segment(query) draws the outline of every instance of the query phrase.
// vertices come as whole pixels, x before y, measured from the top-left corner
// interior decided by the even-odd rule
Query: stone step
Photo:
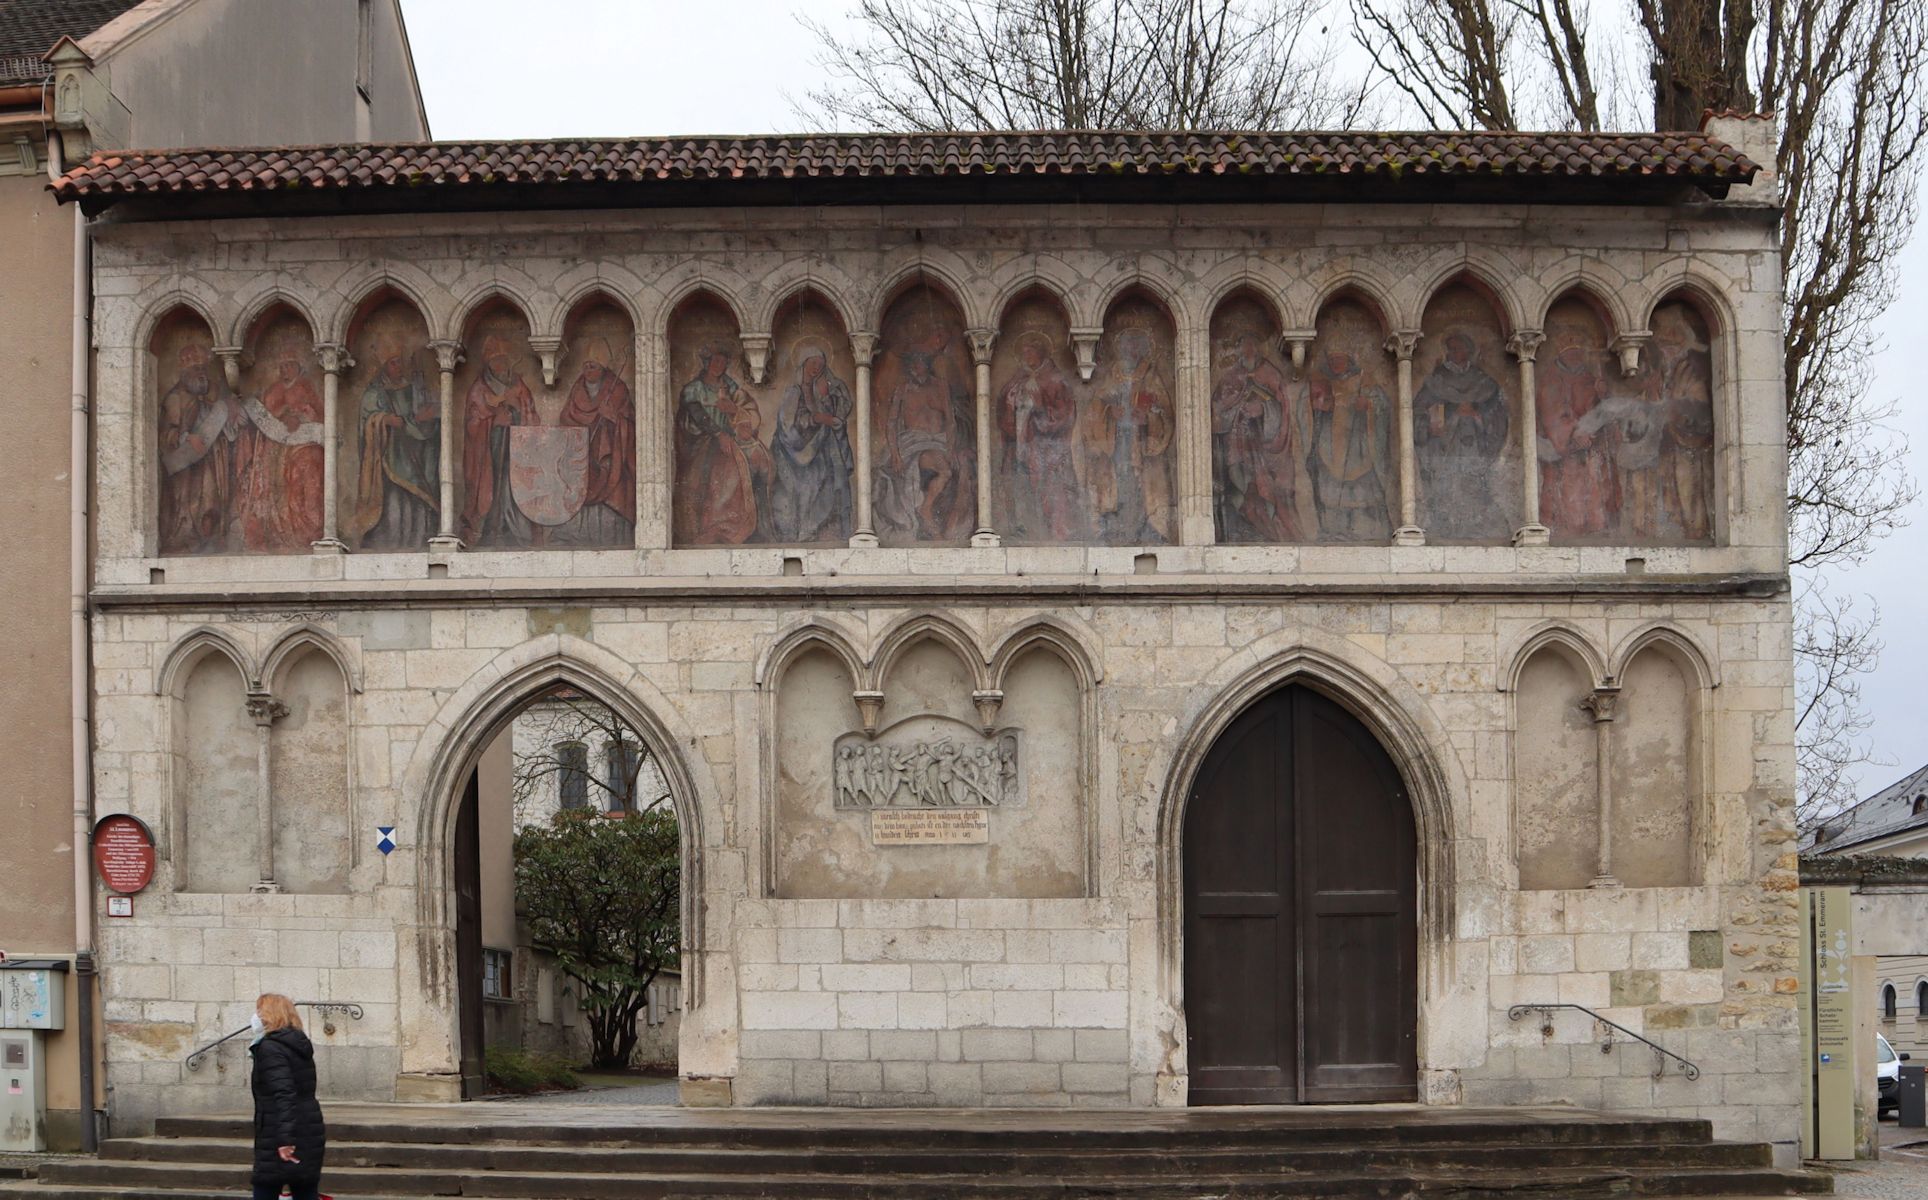
[[[477,1145],[337,1141],[328,1146],[329,1167],[395,1168],[424,1171],[573,1171],[586,1174],[969,1174],[987,1176],[1029,1175],[1077,1178],[1126,1175],[1229,1174],[1288,1170],[1314,1174],[1342,1170],[1558,1168],[1626,1168],[1653,1165],[1655,1145],[1446,1144],[1430,1146],[1294,1146],[1228,1147],[1195,1144],[1180,1150],[1132,1148],[1066,1148],[962,1151],[925,1148],[734,1148],[722,1155],[713,1148],[638,1146],[550,1146],[508,1143]],[[251,1160],[251,1144],[233,1139],[155,1137],[111,1140],[100,1147],[102,1160],[245,1165]],[[1772,1154],[1764,1144],[1705,1143],[1664,1146],[1667,1164],[1678,1167],[1766,1167]]]
[[[1628,1197],[1794,1196],[1827,1193],[1832,1183],[1824,1173],[1766,1168],[1685,1168],[1656,1164],[1646,1167],[1600,1170],[1582,1168],[1488,1171],[1465,1169],[1323,1173],[1251,1173],[1160,1179],[1137,1175],[1068,1180],[1046,1177],[998,1179],[956,1174],[886,1176],[681,1174],[638,1177],[531,1171],[421,1172],[390,1169],[329,1169],[324,1185],[333,1192],[360,1197],[426,1197],[455,1194],[499,1200],[669,1200],[680,1197],[789,1200],[923,1200],[935,1196],[985,1200],[1061,1200],[1068,1196],[1104,1196],[1135,1200],[1177,1200],[1205,1195],[1250,1200],[1393,1200],[1496,1200],[1503,1197],[1548,1200],[1624,1200]],[[0,1196],[12,1200],[211,1200],[244,1192],[246,1168],[122,1161],[93,1164],[106,1170],[82,1172],[69,1163],[33,1182],[0,1184]]]

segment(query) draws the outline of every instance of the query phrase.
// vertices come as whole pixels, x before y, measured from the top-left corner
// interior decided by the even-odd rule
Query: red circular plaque
[[[93,836],[93,857],[99,875],[109,889],[122,894],[138,893],[150,884],[155,873],[157,857],[152,835],[144,823],[130,814],[114,814],[103,818],[95,825]]]

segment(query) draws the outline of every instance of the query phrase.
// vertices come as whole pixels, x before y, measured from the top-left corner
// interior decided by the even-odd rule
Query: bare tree
[[[904,131],[1051,129],[1339,128],[1357,121],[1366,97],[1361,87],[1346,85],[1333,67],[1334,50],[1322,19],[1324,0],[863,0],[849,16],[860,32],[856,39],[800,16],[822,45],[819,62],[830,82],[810,93],[801,115],[818,124]]]
[[[670,801],[660,769],[653,766],[647,744],[627,720],[607,704],[569,688],[559,688],[534,701],[517,716],[515,738],[522,744],[514,748],[511,790],[517,827],[544,821],[550,816],[557,791],[564,807],[580,807],[603,812],[645,812]]]
[[[1850,767],[1866,757],[1856,679],[1876,664],[1875,612],[1862,619],[1812,575],[1861,559],[1898,523],[1916,491],[1905,469],[1903,443],[1886,428],[1894,407],[1872,395],[1873,322],[1893,300],[1895,258],[1911,237],[1928,115],[1921,64],[1928,58],[1928,0],[1630,0],[1618,17],[1636,30],[1648,58],[1650,120],[1657,129],[1696,129],[1706,108],[1777,112],[1782,130],[1774,161],[1784,192],[1780,253],[1785,289],[1784,333],[1789,471],[1790,566],[1798,573],[1796,638],[1801,796],[1804,810],[1846,800]],[[1593,130],[1608,111],[1625,111],[1625,103],[1594,83],[1619,73],[1594,48],[1593,17],[1565,0],[1355,0],[1356,34],[1376,65],[1433,123],[1505,127],[1520,116],[1517,97],[1535,70],[1551,71],[1559,102],[1543,109],[1554,125]]]

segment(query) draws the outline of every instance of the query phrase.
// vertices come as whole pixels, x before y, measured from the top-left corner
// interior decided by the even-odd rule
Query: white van
[[[1898,1089],[1900,1064],[1912,1057],[1907,1054],[1898,1054],[1884,1036],[1877,1032],[1877,1045],[1876,1066],[1878,1097],[1878,1115],[1884,1115],[1891,1111],[1898,1111],[1899,1100]]]

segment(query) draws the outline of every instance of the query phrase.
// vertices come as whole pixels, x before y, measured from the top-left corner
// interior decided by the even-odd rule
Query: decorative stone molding
[[[739,335],[738,340],[748,365],[752,382],[758,385],[766,384],[769,356],[772,344],[772,336],[767,333],[744,333]]]
[[[1317,336],[1316,330],[1306,329],[1285,330],[1280,336],[1282,343],[1287,349],[1294,372],[1304,372],[1310,348]]]
[[[1095,351],[1103,333],[1102,327],[1073,327],[1069,332],[1075,352],[1078,373],[1082,381],[1089,382],[1095,371]]]
[[[1619,356],[1621,373],[1625,377],[1631,377],[1639,373],[1642,352],[1645,346],[1651,339],[1652,335],[1650,331],[1629,331],[1620,333],[1614,340],[1612,348]]]
[[[550,335],[531,335],[528,340],[531,350],[535,352],[540,360],[542,376],[545,386],[551,388],[555,387],[557,377],[559,352],[562,345],[562,337]]]

